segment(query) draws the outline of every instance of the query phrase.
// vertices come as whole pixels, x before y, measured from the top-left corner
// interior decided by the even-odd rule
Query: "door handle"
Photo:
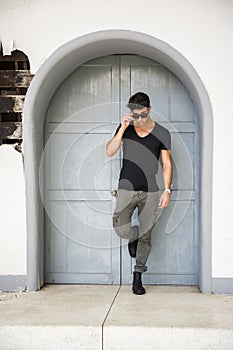
[[[116,191],[115,189],[111,190],[112,197],[113,195],[115,197],[117,194],[117,190]]]

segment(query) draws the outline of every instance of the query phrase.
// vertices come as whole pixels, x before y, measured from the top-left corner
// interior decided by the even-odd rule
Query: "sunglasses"
[[[135,113],[132,114],[132,117],[135,119],[139,119],[140,117],[143,118],[147,118],[148,114],[149,113],[143,112],[141,114]]]

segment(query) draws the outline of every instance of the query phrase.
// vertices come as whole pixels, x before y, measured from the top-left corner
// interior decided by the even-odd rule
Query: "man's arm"
[[[121,128],[120,128],[117,133],[106,145],[106,152],[107,156],[111,157],[112,156],[117,152],[123,143],[122,139],[124,132],[125,131]]]
[[[163,173],[164,186],[165,190],[168,189],[170,189],[172,178],[172,169],[171,152],[168,150],[161,150],[162,165]],[[170,194],[168,191],[164,191],[160,198],[159,207],[161,208],[167,208],[170,202]]]
[[[126,114],[128,115],[124,115],[122,118],[121,126],[117,133],[106,145],[106,152],[107,156],[111,157],[112,156],[117,152],[123,143],[122,138],[125,131],[129,125],[132,118],[131,114]]]

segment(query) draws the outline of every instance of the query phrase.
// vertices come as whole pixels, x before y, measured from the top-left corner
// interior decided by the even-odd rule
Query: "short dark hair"
[[[138,92],[136,93],[130,97],[128,102],[127,107],[131,109],[131,110],[136,109],[141,109],[145,107],[150,107],[150,100],[148,95],[142,92]]]

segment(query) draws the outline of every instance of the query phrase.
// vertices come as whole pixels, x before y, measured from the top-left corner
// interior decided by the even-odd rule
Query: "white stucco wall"
[[[232,39],[233,27],[233,0],[146,0],[142,1],[134,0],[119,0],[115,3],[105,0],[80,2],[76,0],[59,1],[53,0],[0,0],[0,40],[8,47],[13,39],[14,47],[28,54],[33,74],[43,64],[44,60],[52,54],[59,46],[72,39],[87,33],[107,29],[129,29],[149,34],[168,43],[181,53],[193,66],[201,78],[209,94],[213,110],[214,122],[214,159],[213,180],[213,277],[233,277],[233,207],[232,203],[233,191],[233,165],[231,153],[233,146],[233,91],[232,87],[233,75],[233,43]],[[5,209],[0,202],[0,212]],[[3,254],[7,255],[11,252],[6,249]],[[0,183],[3,176],[0,172]],[[22,249],[18,254],[24,254]]]
[[[25,201],[25,190],[23,172],[23,166],[22,155],[11,146],[3,145],[0,149],[0,195],[1,193],[0,209],[0,275],[22,275],[26,274],[26,224]]]

